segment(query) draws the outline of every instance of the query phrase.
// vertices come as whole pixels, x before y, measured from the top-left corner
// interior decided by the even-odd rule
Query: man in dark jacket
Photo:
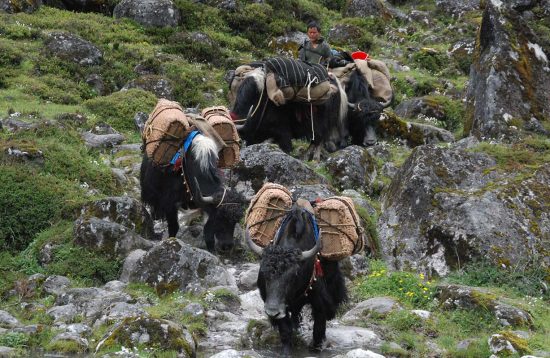
[[[309,40],[305,40],[304,44],[300,47],[298,57],[300,60],[314,64],[327,64],[330,59],[332,55],[331,49],[328,43],[321,37],[320,33],[321,29],[317,22],[313,21],[307,24],[307,33]]]

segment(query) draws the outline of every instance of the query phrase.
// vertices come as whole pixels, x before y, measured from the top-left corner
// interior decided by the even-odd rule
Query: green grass
[[[393,297],[409,307],[420,308],[426,308],[432,306],[435,293],[434,283],[426,279],[423,274],[399,271],[388,271],[385,263],[380,260],[371,260],[369,264],[369,274],[354,281],[353,293],[356,298],[360,300],[378,296],[388,296]]]

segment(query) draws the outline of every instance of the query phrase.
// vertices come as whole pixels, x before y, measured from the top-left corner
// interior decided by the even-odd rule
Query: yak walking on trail
[[[326,88],[330,88],[326,99],[308,103],[303,101],[291,100],[277,104],[270,99],[267,82],[270,74],[266,70],[266,65],[260,67],[256,62],[255,67],[250,66],[250,71],[237,78],[233,76],[229,79],[233,104],[232,113],[233,119],[246,119],[246,124],[239,126],[239,133],[248,145],[262,142],[266,140],[273,140],[284,152],[289,153],[292,149],[292,139],[305,138],[312,142],[306,153],[307,159],[313,159],[319,161],[322,148],[328,143],[339,142],[345,127],[345,121],[347,113],[347,101],[346,94],[336,78],[328,74],[325,69],[321,69],[327,77]],[[272,59],[276,61],[291,64],[295,66],[301,62],[288,59]]]
[[[176,236],[179,229],[177,213],[180,207],[184,209],[200,208],[209,215],[203,230],[207,248],[210,252],[214,252],[216,248],[222,251],[229,251],[234,245],[233,234],[235,226],[244,215],[246,200],[240,193],[225,187],[219,174],[217,166],[218,158],[218,150],[213,140],[196,132],[192,132],[193,137],[186,141],[190,144],[188,148],[183,148],[179,151],[181,160],[165,167],[155,166],[144,153],[140,172],[141,198],[143,202],[150,205],[154,219],[166,219],[170,238]]]
[[[264,309],[272,324],[278,328],[285,356],[290,355],[292,331],[299,326],[302,308],[307,304],[311,305],[314,323],[312,349],[321,349],[326,336],[326,321],[334,318],[339,305],[347,299],[344,279],[340,270],[338,261],[330,261],[323,258],[317,258],[321,245],[319,234],[314,216],[307,210],[298,205],[294,204],[282,222],[279,232],[271,244],[264,249],[253,242],[247,230],[246,234],[247,242],[252,251],[261,256],[260,269],[257,282],[261,296],[264,301]]]

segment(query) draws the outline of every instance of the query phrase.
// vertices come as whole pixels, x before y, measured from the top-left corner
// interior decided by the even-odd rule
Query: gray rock
[[[359,348],[347,352],[343,357],[348,358],[384,358],[385,356],[376,353],[369,350],[366,350]]]
[[[115,6],[113,13],[114,17],[117,18],[125,17],[130,18],[142,25],[154,27],[175,27],[179,24],[181,17],[179,9],[177,8],[172,0],[123,0]]]
[[[52,344],[66,342],[76,343],[79,348],[83,351],[86,351],[89,347],[89,343],[87,339],[82,337],[78,334],[69,332],[65,332],[59,334],[52,339]]]
[[[322,199],[338,195],[337,191],[325,184],[314,184],[312,185],[296,185],[289,188],[289,190],[291,193],[294,201],[300,198],[310,201],[313,201],[319,198],[323,198]]]
[[[269,144],[256,144],[245,147],[241,151],[241,160],[233,169],[233,173],[238,181],[250,181],[254,191],[259,190],[265,182],[271,182],[280,184],[286,186],[301,184],[321,184],[326,183],[325,179],[308,167],[301,161],[290,156],[281,151],[277,146]]]
[[[204,316],[205,312],[205,311],[202,305],[198,303],[191,303],[184,307],[183,312],[189,315],[194,318]]]
[[[140,304],[136,304],[124,302],[116,302],[102,311],[102,316],[94,322],[94,327],[98,327],[105,324],[110,324],[122,321],[129,318],[138,317],[148,317],[149,315],[143,308]]]
[[[479,138],[491,138],[499,140],[514,141],[519,140],[516,127],[518,121],[528,121],[532,118],[539,120],[550,115],[550,104],[547,95],[550,90],[550,69],[547,55],[549,51],[544,46],[525,20],[514,10],[505,5],[500,1],[493,0],[486,3],[480,30],[481,35],[476,43],[476,50],[473,57],[476,60],[471,68],[467,99],[467,113],[471,113],[466,120],[465,131]]]
[[[332,154],[326,162],[326,168],[333,179],[334,185],[342,190],[347,189],[359,189],[369,193],[372,191],[372,186],[377,175],[374,159],[370,155],[365,148],[355,145],[345,148]]]
[[[376,297],[360,302],[342,316],[341,321],[347,323],[357,324],[366,321],[364,320],[373,314],[378,317],[388,315],[390,312],[403,309],[395,299],[388,297]]]
[[[9,313],[3,310],[0,310],[0,327],[7,328],[12,328],[17,327],[21,325],[19,321]]]
[[[439,10],[443,12],[454,16],[461,17],[465,12],[474,10],[479,9],[480,0],[436,0],[436,5]]]
[[[16,350],[15,348],[0,346],[0,357],[5,358],[14,358],[19,356],[19,354]]]
[[[24,1],[4,0],[0,0],[0,12],[5,12],[9,14],[20,13],[18,12],[32,13],[38,10],[42,4],[42,0],[30,0]]]
[[[144,250],[138,249],[129,253],[124,261],[121,275],[120,280],[125,283],[129,283],[130,275],[136,271],[141,259],[148,252]]]
[[[92,202],[82,207],[81,212],[81,216],[89,217],[93,217],[119,224],[134,231],[148,240],[153,237],[153,223],[150,215],[139,201],[130,197],[125,196],[123,197],[110,197]]]
[[[45,42],[46,49],[53,55],[62,59],[76,63],[83,66],[90,66],[102,64],[103,55],[101,51],[93,44],[73,34],[61,32],[53,32],[48,34]]]
[[[342,350],[362,348],[363,349],[373,349],[378,350],[382,343],[381,338],[373,331],[365,328],[350,326],[332,326],[327,327],[326,333],[327,341],[336,350]]]
[[[110,134],[100,135],[87,131],[86,131],[81,134],[86,146],[90,148],[111,148],[123,142],[126,138],[121,134]]]
[[[137,318],[124,320],[113,327],[98,344],[96,348],[96,352],[104,348],[108,348],[114,345],[121,345],[127,347],[136,346],[138,345],[148,347],[162,347],[167,350],[173,350],[181,353],[185,357],[194,357],[196,353],[196,344],[190,333],[178,324],[168,320],[145,317],[135,317]]]
[[[445,309],[485,309],[491,311],[503,326],[521,327],[524,326],[533,327],[533,318],[528,312],[501,302],[496,299],[488,290],[481,288],[476,288],[460,285],[443,285],[438,287],[440,305]]]
[[[384,15],[389,15],[388,10],[384,3],[384,2],[376,0],[352,0],[347,3],[344,12],[345,16],[350,17],[366,17],[370,16],[381,17]]]
[[[162,292],[164,288],[178,288],[185,291],[190,290],[201,292],[210,287],[221,285],[230,285],[232,281],[231,277],[222,265],[217,257],[204,250],[194,248],[176,239],[169,239],[163,241],[158,245],[154,247],[150,250],[138,260],[135,270],[127,274],[129,282],[143,282],[155,287]]]
[[[173,87],[168,79],[162,77],[157,75],[145,75],[129,82],[120,90],[122,91],[126,91],[133,88],[138,88],[152,93],[158,98],[165,98],[170,100],[174,100]]]
[[[89,218],[82,216],[75,223],[75,244],[104,254],[113,257],[124,258],[132,251],[138,249],[149,249],[154,246],[153,242],[144,239],[133,231],[124,226],[114,222],[93,217]]]
[[[54,275],[55,276],[48,276],[45,280],[42,287],[43,291],[47,294],[51,294],[57,296],[58,296],[64,292],[70,287],[71,283],[67,277]]]
[[[508,354],[513,354],[517,353],[516,349],[513,346],[503,335],[499,334],[493,334],[488,340],[489,347],[492,353],[501,355]]]
[[[257,287],[256,283],[257,281],[259,269],[259,264],[254,263],[250,264],[244,264],[243,271],[239,274],[238,279],[238,287],[244,291],[248,291],[256,289]]]
[[[549,199],[550,165],[543,165],[530,178],[521,182],[508,181],[511,173],[492,171],[497,162],[486,154],[465,151],[452,148],[447,149],[430,146],[416,147],[392,181],[382,201],[382,213],[378,222],[379,235],[383,253],[388,260],[394,262],[395,267],[416,269],[444,276],[453,268],[477,258],[489,260],[497,264],[503,259],[513,266],[523,262],[522,258],[533,255],[532,249],[546,247],[543,237],[550,233],[550,216],[533,210],[533,200],[538,203],[536,207],[545,207]],[[538,263],[548,268],[550,261],[542,255]],[[501,187],[490,187],[495,182],[503,183]],[[537,223],[530,227],[528,222]]]
[[[68,305],[55,306],[47,310],[46,313],[53,318],[55,323],[70,323],[74,320],[78,313],[75,305],[71,304],[66,304]]]

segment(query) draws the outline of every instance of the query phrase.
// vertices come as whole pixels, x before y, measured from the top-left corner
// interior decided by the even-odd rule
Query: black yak
[[[320,160],[321,149],[328,143],[340,141],[344,129],[347,112],[347,101],[346,94],[336,78],[328,74],[331,86],[330,97],[321,103],[315,104],[293,101],[280,105],[275,104],[267,95],[266,80],[266,70],[256,64],[254,70],[244,75],[239,84],[235,86],[233,77],[229,78],[231,91],[234,102],[232,108],[232,118],[237,119],[246,119],[246,124],[239,126],[239,133],[242,139],[246,141],[247,145],[259,143],[268,140],[273,140],[284,152],[289,153],[292,149],[292,139],[304,138],[310,140],[311,144],[307,151],[306,159]]]
[[[247,229],[246,234],[247,242],[252,251],[261,256],[260,268],[257,282],[261,296],[264,301],[264,309],[272,324],[278,328],[283,348],[283,355],[290,355],[292,331],[299,325],[302,308],[307,304],[311,305],[314,323],[311,349],[321,349],[325,336],[327,320],[334,318],[338,307],[347,299],[347,295],[343,276],[340,270],[338,261],[330,261],[318,256],[321,245],[316,222],[313,215],[307,210],[294,204],[284,219],[278,233],[273,242],[264,249],[252,242]]]
[[[209,215],[204,227],[204,235],[207,249],[212,253],[217,248],[222,251],[230,250],[234,246],[233,234],[235,226],[244,215],[246,200],[240,193],[225,187],[218,171],[217,165],[218,159],[218,150],[213,140],[198,133],[192,140],[189,148],[184,151],[181,165],[170,165],[166,167],[155,166],[144,153],[140,173],[141,195],[142,202],[149,204],[152,209],[153,218],[167,220],[169,237],[175,237],[179,229],[177,214],[180,207],[184,209],[200,208]]]

